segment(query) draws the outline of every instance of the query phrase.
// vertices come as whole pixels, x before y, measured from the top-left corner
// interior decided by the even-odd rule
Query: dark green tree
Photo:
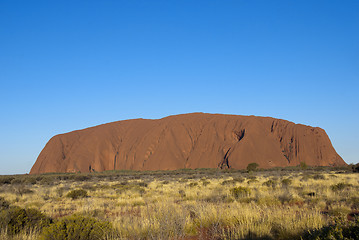
[[[255,163],[249,163],[247,166],[247,170],[248,172],[253,171],[254,171],[258,168],[259,164]]]

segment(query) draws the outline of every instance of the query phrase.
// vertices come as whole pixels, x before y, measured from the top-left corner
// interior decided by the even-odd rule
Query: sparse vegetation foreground
[[[139,172],[135,171],[115,171],[86,174],[53,174],[0,176],[0,239],[44,239],[106,239],[110,240],[121,239],[359,239],[359,175],[348,168],[313,168],[304,166],[281,169],[259,170],[250,166],[248,171],[211,169]]]

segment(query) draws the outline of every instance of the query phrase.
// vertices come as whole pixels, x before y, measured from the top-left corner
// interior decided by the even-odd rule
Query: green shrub
[[[215,194],[211,194],[203,198],[204,201],[211,203],[221,203],[227,200],[227,201],[231,198],[227,198],[227,196],[223,194],[219,194],[213,193]]]
[[[300,168],[303,170],[307,169],[308,167],[306,163],[304,162],[300,162]]]
[[[345,183],[341,182],[342,183],[335,184],[330,186],[331,190],[335,192],[342,191],[346,188],[353,186],[350,184]]]
[[[287,192],[285,193],[284,193],[280,195],[277,197],[278,199],[282,204],[292,202],[290,201],[294,200],[293,195]]]
[[[248,172],[253,171],[255,171],[259,165],[260,164],[255,163],[251,163],[247,165],[247,170]]]
[[[233,180],[225,180],[220,184],[223,185],[234,185],[236,182]]]
[[[325,176],[324,176],[320,174],[316,174],[315,176],[314,174],[312,178],[315,180],[325,180]]]
[[[179,193],[182,198],[186,197],[186,194],[184,190],[182,188],[181,190],[180,188]]]
[[[357,220],[354,222],[338,223],[338,222],[332,225],[324,227],[318,230],[306,233],[305,235],[300,238],[302,239],[329,240],[333,239],[342,240],[352,240],[359,239],[359,221]]]
[[[91,176],[89,175],[82,174],[80,175],[74,175],[73,179],[75,179],[73,180],[77,182],[82,181],[86,181],[91,179]]]
[[[2,197],[0,197],[0,210],[8,209],[10,205],[8,201],[7,201]]]
[[[286,179],[282,179],[281,184],[282,182],[282,186],[288,186],[292,184],[292,180],[288,178],[284,178]]]
[[[248,197],[250,195],[251,191],[249,188],[245,187],[244,187],[238,186],[240,187],[237,187],[230,189],[230,192],[232,196],[236,199],[238,199],[242,197]]]
[[[11,183],[14,178],[13,176],[0,176],[0,184],[11,184]]]
[[[17,177],[13,179],[12,178],[11,183],[12,185],[21,184],[25,183],[24,182],[24,179],[21,177]]]
[[[244,178],[238,177],[237,178],[233,178],[233,181],[240,183],[244,182],[246,180]]]
[[[275,183],[277,182],[271,179],[263,183],[263,187],[264,186],[275,188],[277,183]]]
[[[198,183],[196,182],[192,182],[188,184],[189,187],[193,187],[198,186]]]
[[[30,194],[34,193],[34,191],[26,187],[22,184],[17,184],[19,185],[14,186],[14,192],[19,195],[21,196],[25,194]]]
[[[351,165],[351,167],[353,172],[359,173],[359,163],[356,164],[354,165],[355,164]]]
[[[93,240],[104,239],[106,236],[114,234],[114,231],[110,223],[106,221],[100,221],[96,219],[91,217],[87,217],[79,215],[74,215],[60,219],[55,223],[43,229],[43,232],[40,239],[45,240]]]
[[[53,185],[56,180],[53,176],[43,176],[38,182],[38,184],[43,185]]]
[[[250,184],[258,182],[258,180],[256,179],[249,179],[247,182],[247,184]]]
[[[148,183],[144,182],[137,182],[136,184],[141,187],[148,187]]]
[[[206,186],[210,184],[210,181],[204,180],[202,182],[203,186]]]
[[[29,208],[30,209],[25,209],[18,207],[9,207],[11,208],[1,211],[0,216],[0,224],[1,228],[7,228],[8,234],[15,234],[19,233],[23,231],[31,231],[31,229],[35,229],[40,230],[44,227],[49,225],[51,223],[51,219],[46,216],[38,210]]]
[[[112,185],[111,187],[115,188],[117,193],[120,194],[124,193],[128,191],[136,192],[142,195],[146,192],[145,188],[141,187],[140,186],[136,184],[128,183],[128,185],[118,184]]]
[[[184,178],[182,178],[177,181],[180,183],[184,183],[188,182],[188,179]]]
[[[87,193],[87,191],[82,189],[76,189],[78,190],[73,190],[69,192],[66,196],[73,199],[73,200],[75,199],[84,198],[88,196]]]
[[[24,183],[26,184],[30,184],[33,185],[37,183],[37,181],[36,177],[29,176],[25,179]]]

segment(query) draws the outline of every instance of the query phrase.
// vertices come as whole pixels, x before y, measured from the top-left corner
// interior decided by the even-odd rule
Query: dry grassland
[[[192,170],[152,172],[130,172],[122,171],[99,174],[95,173],[91,174],[72,175],[64,174],[25,176],[10,178],[8,183],[0,184],[0,196],[11,205],[26,209],[34,208],[50,218],[53,224],[67,216],[76,215],[92,217],[100,221],[109,221],[115,230],[104,234],[103,239],[291,239],[310,238],[312,233],[339,221],[345,223],[354,219],[359,209],[359,175],[355,173],[326,170],[281,170],[250,172],[238,171],[204,170]],[[36,227],[11,235],[3,223],[0,235],[0,239],[46,239]],[[72,190],[83,190],[77,192]]]

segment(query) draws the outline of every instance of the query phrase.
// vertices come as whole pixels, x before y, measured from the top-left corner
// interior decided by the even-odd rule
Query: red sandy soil
[[[303,162],[312,166],[337,166],[346,165],[342,158],[337,154],[324,130],[320,128],[307,126],[269,117],[229,115],[197,113],[190,114],[177,115],[155,120],[143,119],[137,119],[114,122],[68,133],[58,135],[51,138],[37,159],[30,172],[32,174],[51,172],[83,172],[125,169],[134,170],[170,170],[188,168],[228,168],[243,169],[250,163],[257,162],[260,168],[295,166]]]

